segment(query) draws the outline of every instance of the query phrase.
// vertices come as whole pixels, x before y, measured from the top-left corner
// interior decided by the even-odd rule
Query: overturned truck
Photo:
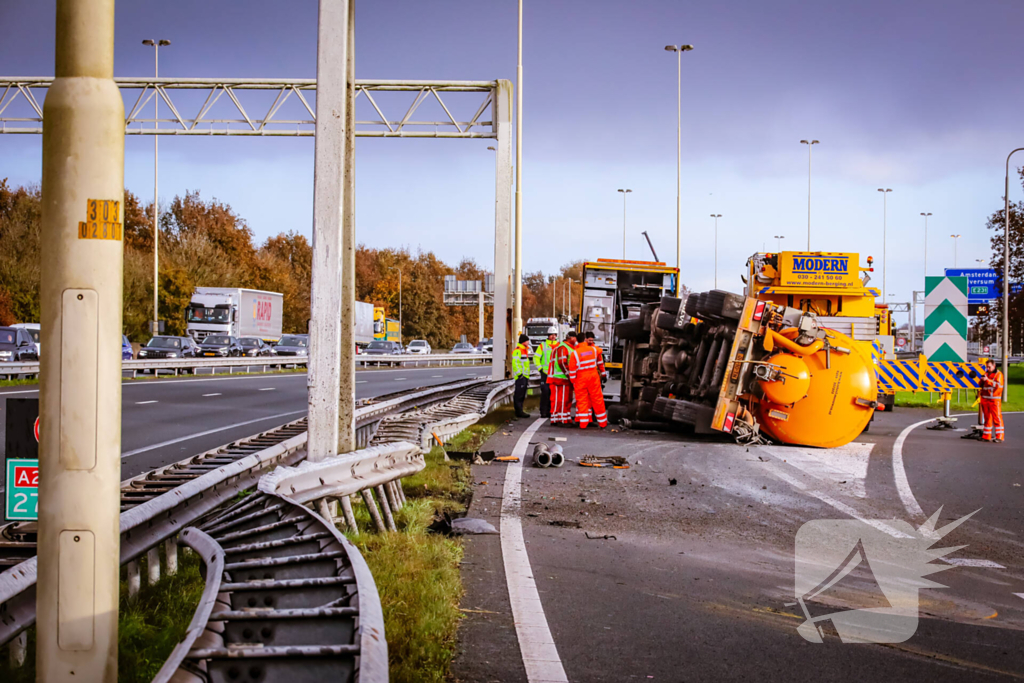
[[[876,374],[870,352],[845,334],[820,324],[816,315],[796,308],[718,290],[689,295],[686,300],[664,296],[660,302],[645,304],[636,316],[616,322],[615,336],[624,343],[620,412],[627,426],[652,428],[686,424],[700,433],[725,432],[741,443],[773,442],[831,448],[847,444],[865,430],[877,406]]]

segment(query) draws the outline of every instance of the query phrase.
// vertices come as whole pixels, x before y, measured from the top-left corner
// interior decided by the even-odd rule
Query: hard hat
[[[546,331],[546,334],[549,335],[553,334],[557,335],[558,334],[558,330],[556,326],[549,326]]]

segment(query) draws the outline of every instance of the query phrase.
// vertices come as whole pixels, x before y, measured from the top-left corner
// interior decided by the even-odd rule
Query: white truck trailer
[[[267,342],[277,342],[282,336],[283,295],[279,293],[240,288],[197,287],[186,310],[187,333],[199,342],[211,335],[228,335],[236,337],[258,337]]]
[[[356,301],[354,312],[354,331],[355,343],[359,351],[365,348],[368,344],[374,340],[374,305],[370,303],[360,302]]]

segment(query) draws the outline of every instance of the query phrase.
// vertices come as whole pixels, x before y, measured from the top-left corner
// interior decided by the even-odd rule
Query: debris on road
[[[495,459],[496,451],[475,451],[471,452],[457,451],[448,451],[447,454],[452,460],[467,460],[474,464],[485,464]]]
[[[590,540],[617,540],[616,536],[612,535],[608,535],[592,536],[586,531],[585,534],[586,538]]]
[[[578,464],[582,466],[591,467],[601,467],[619,469],[629,469],[630,467],[626,458],[621,456],[607,456],[585,455],[581,459]]]
[[[670,478],[669,481],[669,485],[672,486],[676,486],[677,484],[678,483],[676,478]]]
[[[577,521],[555,520],[549,521],[549,525],[557,527],[568,528],[581,528],[581,524]]]
[[[510,455],[508,456],[498,456],[493,459],[494,461],[505,462],[519,462],[519,457]]]
[[[491,524],[483,519],[463,517],[454,519],[445,511],[442,518],[434,521],[428,528],[432,532],[450,535],[498,534],[497,529]]]

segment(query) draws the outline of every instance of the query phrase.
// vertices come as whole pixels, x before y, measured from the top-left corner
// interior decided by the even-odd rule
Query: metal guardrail
[[[171,490],[150,490],[157,495],[123,511],[121,515],[121,564],[130,563],[148,552],[151,561],[150,578],[154,581],[153,560],[157,563],[156,579],[159,577],[159,544],[173,538],[183,529],[201,519],[245,490],[255,488],[261,476],[279,466],[291,465],[305,457],[307,433],[303,432],[268,448],[260,444],[259,437],[237,443],[251,446],[230,457],[223,457],[220,449],[202,455],[210,459],[198,467],[205,472],[178,485],[170,482]],[[0,644],[9,641],[34,623],[37,558],[32,557],[0,573]],[[475,385],[485,384],[483,380],[471,379],[367,401],[356,410],[357,437],[365,445],[372,438],[380,421],[394,413],[445,401]],[[126,481],[126,490],[138,490],[146,479],[158,482],[160,476],[173,475],[173,465]],[[129,590],[133,580],[138,583],[138,567],[136,562],[133,570],[129,564]]]
[[[226,368],[230,375],[234,370],[244,368],[247,373],[252,368],[261,368],[264,372],[271,368],[289,366],[299,367],[308,365],[308,357],[294,356],[270,356],[254,358],[237,357],[215,358],[184,358],[178,359],[122,360],[122,373],[130,371],[133,378],[144,372],[173,371],[176,375],[182,372],[197,374],[200,370]],[[355,359],[356,366],[369,367],[392,366],[397,367],[489,365],[493,359],[493,355],[475,354],[416,354],[384,355],[356,354]],[[0,377],[11,379],[24,375],[37,376],[40,371],[40,361],[0,363]]]

